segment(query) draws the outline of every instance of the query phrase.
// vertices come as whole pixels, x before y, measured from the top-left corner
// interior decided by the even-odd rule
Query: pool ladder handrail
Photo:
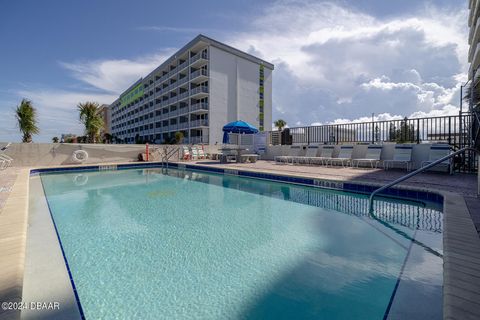
[[[470,147],[466,147],[439,159],[425,166],[418,169],[383,186],[378,189],[374,190],[371,194],[369,198],[369,205],[368,209],[370,214],[373,214],[373,201],[375,196],[379,193],[399,183],[404,181],[437,165],[459,154],[463,153],[467,151],[471,151],[479,153],[480,151],[474,148]]]
[[[166,147],[163,147],[164,154],[162,158],[162,168],[165,164],[168,169],[168,162],[171,157],[176,153],[180,154],[179,153],[180,148],[178,147],[168,150],[168,146],[164,146]]]

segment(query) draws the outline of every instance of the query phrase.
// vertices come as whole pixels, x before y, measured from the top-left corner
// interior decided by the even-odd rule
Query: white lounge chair
[[[310,164],[310,159],[314,158],[317,156],[318,150],[319,147],[316,145],[308,145],[307,148],[305,156],[298,156],[294,158],[294,162],[295,161],[299,164]]]
[[[429,161],[423,161],[421,164],[422,168],[423,167],[440,159],[447,156],[451,153],[451,149],[449,145],[447,144],[435,144],[430,147],[429,157]],[[439,163],[438,166],[446,166],[448,170],[451,170],[452,166],[451,165],[451,158]]]
[[[198,160],[199,157],[197,148],[196,146],[192,146],[191,149],[191,159],[194,160]]]
[[[290,147],[288,156],[277,156],[274,158],[275,162],[284,163],[289,163],[289,161],[292,161],[293,164],[293,160],[295,157],[299,157],[302,150],[303,149],[302,146],[296,145]]]
[[[12,165],[12,164],[14,160],[13,158],[9,156],[5,153],[11,144],[12,143],[8,143],[8,144],[0,149],[0,160],[2,163],[0,166],[0,168],[5,168]]]
[[[201,159],[206,159],[206,156],[204,150],[202,146],[197,146],[197,150],[198,158]]]
[[[377,168],[380,161],[381,155],[381,154],[383,147],[379,145],[369,145],[367,149],[367,152],[365,158],[353,159],[352,160],[352,166],[356,167],[358,168],[360,163],[369,163],[371,166],[371,168]]]
[[[182,159],[185,160],[190,160],[191,158],[191,154],[189,148],[186,146],[182,146]]]
[[[309,160],[311,164],[317,164],[326,165],[329,160],[332,159],[335,147],[331,145],[326,145],[321,148],[320,152],[320,156],[311,157]]]
[[[412,151],[413,147],[412,146],[402,145],[396,145],[395,147],[393,159],[389,160],[385,160],[383,161],[384,169],[388,171],[389,165],[390,164],[405,164],[406,168],[408,172],[412,163]]]
[[[330,159],[326,161],[327,166],[329,162],[331,165],[339,163],[343,166],[342,167],[348,166],[351,162],[352,158],[353,146],[341,146],[340,148],[340,152],[338,156]]]

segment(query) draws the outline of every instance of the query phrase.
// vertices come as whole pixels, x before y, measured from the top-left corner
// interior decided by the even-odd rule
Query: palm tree
[[[99,104],[95,102],[86,102],[84,103],[79,103],[77,107],[80,114],[80,121],[84,124],[85,128],[85,132],[88,138],[88,143],[95,143],[100,134],[100,130],[104,127],[104,123]]]
[[[183,140],[184,138],[184,134],[182,132],[178,131],[179,132],[175,132],[174,139],[174,140],[176,144],[180,144]]]
[[[282,120],[283,119],[279,119],[275,121],[274,124],[278,129],[280,131],[282,131],[285,126],[287,125],[286,121]]]
[[[22,142],[27,143],[32,142],[32,134],[39,134],[39,129],[37,125],[37,118],[36,109],[32,105],[31,101],[26,99],[22,99],[20,105],[15,109],[16,117],[20,131],[23,135]]]
[[[58,143],[59,142],[59,138],[55,136],[55,137],[52,138],[52,142],[54,143]]]

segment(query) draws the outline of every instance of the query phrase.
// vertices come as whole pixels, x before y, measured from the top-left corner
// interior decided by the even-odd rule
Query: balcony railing
[[[187,129],[189,126],[189,122],[187,121],[188,122],[183,122],[178,124],[178,129]]]
[[[178,87],[179,86],[189,81],[189,77],[188,76],[184,76],[186,77],[179,79],[177,83],[178,83]]]
[[[179,65],[178,64],[177,70],[179,71],[186,67],[187,65],[188,67],[188,60],[185,61]]]
[[[188,141],[191,144],[208,143],[209,141],[209,140],[208,136],[193,136],[189,138]]]
[[[200,59],[208,59],[208,54],[206,53],[197,53],[197,54],[190,58],[190,63],[193,63]]]
[[[198,102],[200,103],[196,103],[192,105],[191,106],[191,111],[204,110],[208,110],[209,108],[208,103],[206,102]]]
[[[208,71],[204,69],[201,69],[197,70],[191,74],[190,79],[192,79],[192,80],[200,76],[208,76]]]
[[[209,91],[208,92],[208,87],[206,86],[200,86],[196,87],[192,89],[191,88],[190,94],[192,95],[200,93],[208,93]]]
[[[208,120],[202,119],[198,119],[200,120],[194,120],[190,122],[190,126],[193,127],[209,126],[208,125]]]
[[[178,109],[179,111],[179,115],[185,114],[189,112],[189,108],[187,107],[182,107]]]
[[[178,95],[178,100],[181,100],[189,96],[190,95],[189,91],[185,91],[187,92],[184,92]]]

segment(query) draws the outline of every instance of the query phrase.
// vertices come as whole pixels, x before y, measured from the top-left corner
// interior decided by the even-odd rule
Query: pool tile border
[[[387,195],[442,203],[444,210],[444,292],[443,319],[480,319],[480,301],[478,301],[480,285],[480,241],[462,195],[437,190],[399,186],[384,194]],[[25,250],[26,229],[28,216],[28,183],[30,175],[37,175],[41,173],[48,173],[72,171],[100,171],[102,165],[97,165],[26,169],[22,170],[17,179],[1,216],[14,216],[13,227],[19,231],[19,237],[15,238],[17,246],[9,249],[15,253],[8,257],[10,261],[16,260],[16,264],[13,273],[19,276],[15,278],[17,294],[11,301],[21,301],[21,291],[23,279],[23,265]],[[211,167],[203,165],[169,163],[168,166],[173,168],[197,170],[284,182],[288,183],[314,186],[339,190],[367,193],[379,187],[379,184],[367,183],[354,183],[324,179],[317,179],[285,174],[276,174],[247,170],[238,170],[227,172],[222,168]],[[163,166],[160,161],[150,163],[137,163],[115,164],[108,170],[119,170],[137,168],[157,168]],[[18,318],[21,313],[17,312],[8,314],[4,312],[0,314],[9,318]],[[0,287],[5,284],[6,277],[4,271],[0,277]],[[5,238],[0,235],[0,252],[4,248]],[[0,226],[7,224],[2,219]],[[459,285],[459,281],[469,285]]]

